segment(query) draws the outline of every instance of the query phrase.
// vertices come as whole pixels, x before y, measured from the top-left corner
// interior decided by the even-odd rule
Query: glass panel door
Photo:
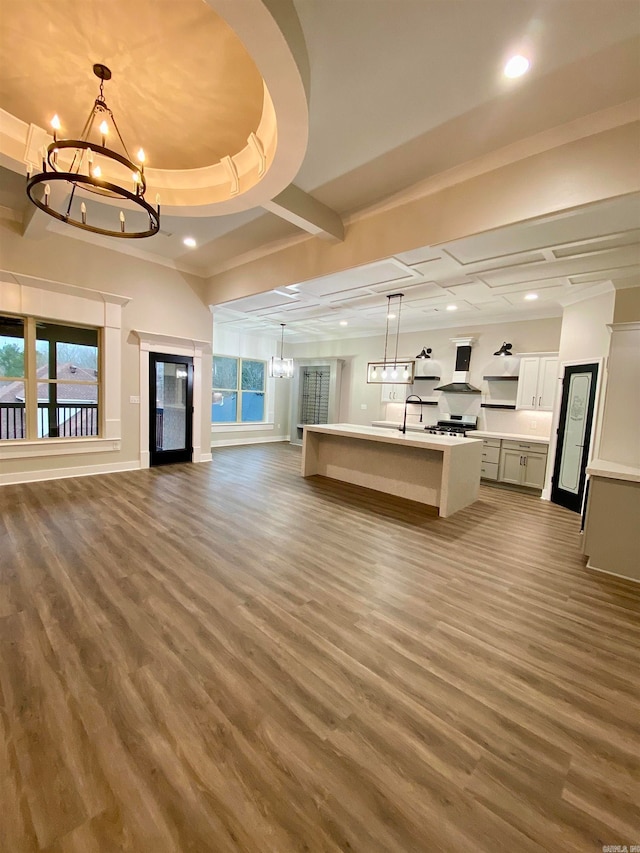
[[[192,461],[192,406],[193,358],[151,353],[150,358],[150,423],[149,428],[151,465]]]
[[[552,484],[552,501],[577,512],[581,510],[586,475],[585,470],[587,464],[594,405],[598,366],[594,364],[567,367],[564,375],[558,434],[558,439]]]

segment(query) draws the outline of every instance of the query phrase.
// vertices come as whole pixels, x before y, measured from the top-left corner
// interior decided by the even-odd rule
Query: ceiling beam
[[[336,243],[344,240],[344,225],[340,216],[333,210],[292,184],[269,202],[263,205],[264,209],[295,225],[310,234],[315,235],[327,241]]]

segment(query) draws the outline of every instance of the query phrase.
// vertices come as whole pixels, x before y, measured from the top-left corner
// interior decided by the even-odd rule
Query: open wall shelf
[[[493,409],[510,410],[515,410],[517,405],[510,403],[481,403],[481,408]]]
[[[517,382],[519,377],[518,376],[504,375],[498,376],[500,375],[485,375],[482,379],[489,381],[506,381]]]

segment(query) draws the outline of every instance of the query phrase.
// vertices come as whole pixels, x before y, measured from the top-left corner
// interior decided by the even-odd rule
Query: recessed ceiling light
[[[392,320],[396,318],[396,316],[394,313],[390,313],[387,315],[387,319]]]
[[[346,320],[341,320],[340,322],[339,320],[339,325],[343,326],[347,326],[348,325],[348,321]]]
[[[453,311],[458,310],[458,306],[456,305],[450,304],[452,305],[447,305],[446,308],[447,311]]]
[[[536,293],[529,293],[524,296],[524,299],[528,301],[532,301],[538,299],[538,294]]]
[[[196,247],[197,243],[195,239],[192,237],[185,237],[183,240],[184,245],[188,247],[192,248]]]
[[[527,58],[521,55],[513,55],[507,62],[504,68],[504,75],[509,78],[516,78],[521,76],[529,70],[530,62]]]

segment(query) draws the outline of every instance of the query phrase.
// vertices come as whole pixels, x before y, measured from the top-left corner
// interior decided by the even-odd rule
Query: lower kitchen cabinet
[[[547,446],[539,443],[527,443],[504,439],[483,439],[483,446],[481,474],[482,479],[492,480],[542,490],[544,486],[547,458]]]

